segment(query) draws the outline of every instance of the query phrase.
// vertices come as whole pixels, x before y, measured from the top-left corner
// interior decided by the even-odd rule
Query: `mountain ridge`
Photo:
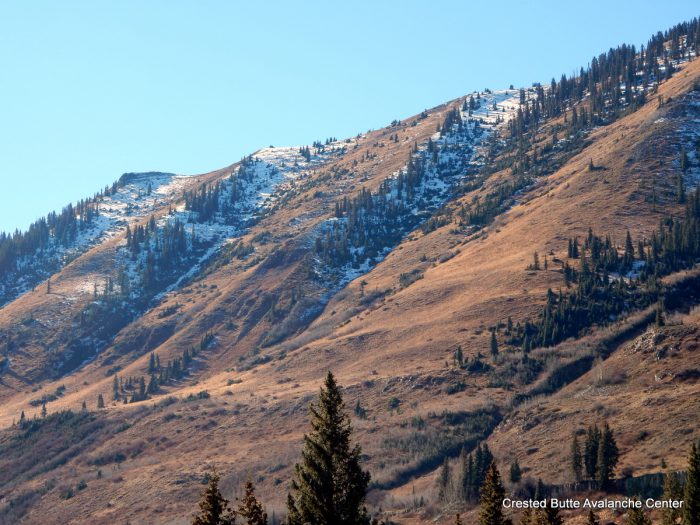
[[[581,337],[530,349],[527,363],[520,343],[508,343],[507,319],[519,324],[537,320],[551,290],[562,289],[567,240],[611,233],[620,252],[626,229],[638,240],[650,239],[664,215],[682,216],[676,193],[678,173],[690,192],[698,170],[694,154],[685,173],[678,159],[686,137],[695,132],[699,62],[674,58],[676,72],[633,110],[567,135],[574,108],[541,120],[523,145],[507,141],[527,119],[526,113],[556,88],[533,88],[472,94],[360,137],[299,148],[265,148],[224,169],[187,179],[174,198],[157,203],[147,187],[132,188],[145,212],[129,222],[129,235],[114,235],[63,267],[42,290],[31,291],[1,308],[0,329],[9,343],[0,383],[1,421],[8,427],[24,409],[30,418],[45,402],[50,414],[88,402],[92,418],[75,424],[82,429],[98,421],[106,433],[94,441],[81,438],[65,466],[44,467],[66,483],[86,477],[96,488],[63,501],[56,486],[39,491],[44,474],[1,487],[0,500],[7,506],[23,493],[31,502],[24,519],[34,523],[47,504],[56,507],[58,520],[83,514],[108,524],[123,514],[141,520],[155,511],[165,523],[184,523],[205,467],[215,465],[223,472],[226,491],[252,470],[272,508],[282,509],[281,484],[288,475],[304,428],[303,411],[328,368],[340,376],[349,406],[357,406],[355,425],[376,482],[369,501],[403,523],[426,523],[431,510],[412,504],[411,485],[426,499],[433,500],[434,468],[464,447],[488,439],[501,462],[516,456],[529,471],[552,482],[565,480],[565,470],[545,470],[554,458],[561,461],[570,429],[594,419],[580,405],[596,376],[592,368],[548,394],[530,395],[568,364],[589,356],[600,336],[638,321],[626,313],[607,328],[593,326]],[[131,267],[129,290],[142,283],[148,256],[179,240],[185,239],[181,257],[147,293],[124,300],[117,274],[110,293],[108,274],[122,260]],[[602,360],[630,370],[623,384],[632,400],[645,388],[650,364],[635,370],[624,345],[639,335],[633,331]],[[625,466],[639,460],[632,437],[635,422],[623,417],[613,397],[597,393],[601,416],[616,416]],[[150,355],[158,355],[163,372],[158,390],[139,400],[137,388],[127,388],[111,399],[113,380],[131,383],[148,376]],[[697,430],[687,418],[697,406],[690,401],[673,410],[692,431],[677,439],[677,451],[665,459],[674,468],[681,466],[681,450]],[[668,327],[667,339],[680,338],[678,362],[691,371],[697,360],[686,338]],[[0,436],[5,466],[14,467],[16,426]],[[103,339],[81,342],[69,356],[65,351],[81,330],[94,337],[96,327],[107,330]],[[676,394],[667,386],[662,395],[673,401],[698,393],[692,377]],[[167,488],[168,503],[149,503],[149,482]],[[523,429],[522,421],[535,421],[540,406],[551,425]],[[661,443],[671,430],[649,425],[650,443]],[[697,319],[683,307],[673,313],[692,328]],[[588,117],[594,102],[586,97],[572,106]],[[120,303],[143,301],[137,313],[124,310]],[[93,412],[98,393],[104,396],[108,407]],[[492,139],[475,140],[477,129],[489,129]],[[533,251],[551,265],[535,269]],[[501,354],[489,358],[494,332]],[[527,453],[539,441],[550,449]],[[466,363],[456,363],[458,346]],[[531,396],[516,404],[517,393]],[[117,323],[111,333],[104,320]],[[568,414],[556,422],[563,406]]]

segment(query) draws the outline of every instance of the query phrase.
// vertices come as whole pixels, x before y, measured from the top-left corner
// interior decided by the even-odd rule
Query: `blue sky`
[[[379,1],[327,2],[139,1],[31,2],[0,0],[0,231],[24,228],[38,216],[95,192],[124,172],[158,170],[191,175],[222,167],[263,146],[307,144],[333,135],[340,138],[381,126],[476,89],[526,85],[576,70],[594,55],[622,42],[643,44],[653,32],[698,15],[697,4],[691,1],[481,2],[457,1]]]

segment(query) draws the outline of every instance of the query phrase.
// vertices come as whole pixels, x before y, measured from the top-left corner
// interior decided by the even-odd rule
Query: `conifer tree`
[[[503,501],[505,497],[505,490],[502,484],[500,474],[495,463],[493,461],[487,471],[486,477],[481,488],[480,506],[479,515],[479,525],[510,525],[511,521],[504,516],[503,511]]]
[[[46,404],[44,403],[42,403],[41,416],[43,418],[45,418],[47,415],[47,411]]]
[[[663,500],[683,500],[683,489],[678,475],[672,472],[667,472],[664,477],[664,481]],[[667,508],[662,510],[662,525],[676,525],[678,519],[682,517],[682,509]]]
[[[547,505],[544,509],[539,509],[537,519],[537,525],[563,525],[563,519],[559,513],[559,508],[554,508],[550,505]]]
[[[583,468],[581,451],[577,436],[574,434],[571,447],[571,468],[574,478],[576,482],[580,481],[582,477]]]
[[[653,525],[650,519],[646,513],[642,508],[631,508],[628,513],[627,525]]]
[[[606,490],[609,486],[614,474],[614,470],[617,464],[619,455],[618,449],[611,429],[606,422],[601,435],[598,450],[598,455],[596,467],[596,479],[599,490]]]
[[[357,525],[370,523],[364,504],[370,474],[360,468],[360,447],[351,445],[350,439],[352,431],[349,419],[345,412],[341,393],[333,374],[329,372],[319,395],[317,403],[310,406],[311,432],[305,436],[301,462],[296,465],[290,492],[287,499],[288,525]]]
[[[522,474],[520,466],[518,462],[517,458],[515,458],[510,467],[510,479],[511,483],[517,483],[521,480]]]
[[[598,450],[600,438],[600,431],[597,426],[591,426],[588,430],[584,450],[584,465],[588,479],[596,479],[596,467],[598,455]]]
[[[683,525],[700,525],[700,450],[695,442],[691,449],[687,472],[687,477],[684,494],[684,512]]]
[[[494,329],[491,333],[490,344],[490,352],[493,357],[497,356],[499,353],[498,344],[495,331]]]
[[[209,483],[207,488],[202,495],[199,505],[201,513],[193,518],[192,525],[235,525],[235,516],[229,507],[229,502],[222,496],[218,486],[220,478],[218,474],[215,473],[209,477]]]
[[[449,484],[451,477],[449,461],[447,457],[445,457],[442,465],[440,471],[438,478],[438,499],[443,502],[447,501],[448,497]]]
[[[264,510],[262,505],[255,496],[255,491],[254,486],[251,480],[248,480],[245,485],[245,492],[236,512],[237,515],[243,518],[246,525],[268,525],[267,513]]]
[[[106,408],[105,407],[105,405],[103,397],[101,393],[99,394],[98,395],[97,404],[97,408],[100,409]]]

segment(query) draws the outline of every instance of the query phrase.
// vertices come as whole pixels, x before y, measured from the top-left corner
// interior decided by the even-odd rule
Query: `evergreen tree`
[[[700,525],[700,450],[695,442],[691,449],[687,472],[687,477],[684,494],[684,514],[683,525]]]
[[[455,353],[455,361],[457,365],[461,368],[464,364],[464,358],[463,353],[461,347],[461,345],[459,345],[456,350]]]
[[[235,525],[235,515],[228,506],[229,502],[221,494],[218,485],[220,478],[216,473],[210,476],[208,486],[202,495],[199,505],[201,513],[193,518],[192,525]]]
[[[563,525],[563,518],[560,516],[558,508],[554,508],[549,505],[547,505],[544,509],[539,509],[537,519],[537,525]]]
[[[479,525],[510,525],[511,521],[503,515],[503,501],[505,497],[505,490],[502,484],[500,475],[495,463],[493,461],[487,471],[486,477],[481,488],[481,492],[479,516]]]
[[[600,436],[600,431],[597,426],[591,426],[588,430],[584,450],[584,463],[587,479],[596,479],[596,469]]]
[[[237,515],[243,518],[246,525],[267,525],[268,521],[267,514],[258,500],[255,495],[255,490],[252,481],[248,480],[245,485],[245,492],[236,512]]]
[[[113,384],[112,388],[113,392],[113,400],[116,401],[120,399],[120,388],[118,376],[115,373],[113,380]]]
[[[664,477],[664,481],[663,500],[682,500],[684,496],[683,493],[683,489],[679,477],[675,473],[667,472]],[[678,519],[682,517],[682,509],[667,508],[662,510],[662,525],[676,525]]]
[[[290,492],[287,499],[288,525],[356,525],[369,523],[364,503],[370,476],[360,465],[360,446],[350,444],[352,430],[348,416],[344,413],[344,405],[339,387],[333,375],[329,372],[319,395],[317,403],[310,406],[311,432],[305,436],[301,462],[296,465]]]
[[[574,434],[571,447],[571,469],[576,483],[582,479],[583,467],[582,461],[583,460],[580,447],[577,436]]]
[[[156,369],[156,364],[155,357],[154,353],[151,353],[149,358],[149,362],[147,371],[149,375],[153,375],[155,373]]]
[[[101,393],[99,395],[98,393],[97,403],[97,407],[98,409],[102,409],[105,408],[105,405],[103,397]]]
[[[47,411],[46,404],[44,403],[42,403],[41,416],[43,418],[45,418],[47,415]]]
[[[492,356],[497,356],[499,352],[497,339],[496,336],[495,330],[494,329],[491,333],[490,346],[490,351]]]
[[[615,468],[617,464],[619,455],[617,446],[611,429],[606,422],[601,435],[598,450],[598,455],[596,467],[596,479],[599,490],[605,490],[609,488],[611,479],[613,478]]]
[[[627,525],[653,525],[650,519],[646,513],[642,508],[631,508],[628,513]]]
[[[448,497],[449,485],[451,477],[449,461],[447,457],[445,457],[442,465],[440,471],[438,478],[438,499],[443,502],[447,501]]]
[[[517,483],[521,480],[522,474],[520,466],[518,462],[517,458],[511,463],[510,470],[510,479],[511,483]]]

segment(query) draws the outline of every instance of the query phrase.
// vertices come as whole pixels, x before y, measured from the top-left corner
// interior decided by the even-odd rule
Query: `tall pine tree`
[[[694,443],[691,450],[687,472],[687,478],[684,497],[684,516],[683,525],[700,525],[700,451],[697,444]]]
[[[333,375],[329,372],[318,398],[318,402],[310,406],[311,432],[305,436],[301,462],[296,465],[290,492],[287,499],[288,525],[363,525],[370,522],[364,505],[370,475],[360,467],[360,447],[351,445],[350,439],[352,431],[339,388]]]
[[[248,480],[245,485],[245,490],[243,498],[240,501],[236,514],[244,519],[244,524],[249,525],[268,525],[267,513],[264,510],[262,505],[255,496],[255,491],[254,486],[251,480]]]
[[[235,516],[228,505],[229,502],[221,494],[218,485],[220,479],[217,473],[210,476],[208,487],[202,495],[202,498],[199,504],[200,509],[200,513],[193,518],[192,525],[235,525]]]
[[[493,461],[487,471],[486,477],[481,489],[479,517],[479,525],[510,525],[511,521],[504,516],[503,511],[503,501],[505,497],[505,490],[501,481],[500,473]]]

